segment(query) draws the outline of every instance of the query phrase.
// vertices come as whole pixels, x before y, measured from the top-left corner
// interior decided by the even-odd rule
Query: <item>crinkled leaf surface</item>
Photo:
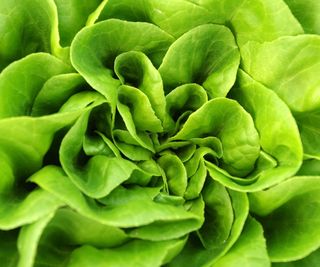
[[[250,42],[241,48],[242,62],[242,67],[250,76],[276,92],[288,105],[293,112],[307,112],[319,108],[320,102],[319,98],[320,94],[319,89],[320,79],[318,74],[320,70],[320,62],[318,58],[320,57],[320,37],[316,35],[298,35],[300,36],[283,37],[271,42],[262,43],[254,42]],[[286,68],[283,68],[283,64],[286,64]]]

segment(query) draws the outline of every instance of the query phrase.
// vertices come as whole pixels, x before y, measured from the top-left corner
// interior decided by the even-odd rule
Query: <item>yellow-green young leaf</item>
[[[255,162],[259,155],[259,151],[260,147],[259,142],[259,137],[251,117],[237,102],[226,98],[216,98],[208,102],[190,116],[182,128],[173,138],[173,140],[187,140],[191,138],[211,136],[219,138],[221,142],[223,150],[222,161],[221,163],[224,168],[232,174],[239,176],[244,176],[253,170]]]

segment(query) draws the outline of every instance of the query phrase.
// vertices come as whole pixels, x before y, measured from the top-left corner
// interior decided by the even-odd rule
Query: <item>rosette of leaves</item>
[[[304,1],[220,0],[114,0],[104,1],[2,0],[0,4],[0,180],[0,259],[3,266],[29,267],[34,266],[112,266],[116,267],[165,266],[261,267],[268,266],[318,266],[320,239],[320,77],[320,4],[315,0]]]

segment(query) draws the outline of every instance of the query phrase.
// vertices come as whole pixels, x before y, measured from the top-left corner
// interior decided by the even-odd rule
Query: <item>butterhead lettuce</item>
[[[320,18],[320,3],[316,0],[135,0],[0,0],[0,265],[6,267],[158,267],[269,267],[315,267],[320,265]]]

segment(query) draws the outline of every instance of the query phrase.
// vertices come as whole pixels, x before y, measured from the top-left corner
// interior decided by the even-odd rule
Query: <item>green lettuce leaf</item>
[[[68,0],[1,0],[0,8],[0,265],[12,267],[70,267],[81,266],[219,267],[318,266],[320,242],[320,210],[319,206],[320,182],[320,41],[319,0]]]

